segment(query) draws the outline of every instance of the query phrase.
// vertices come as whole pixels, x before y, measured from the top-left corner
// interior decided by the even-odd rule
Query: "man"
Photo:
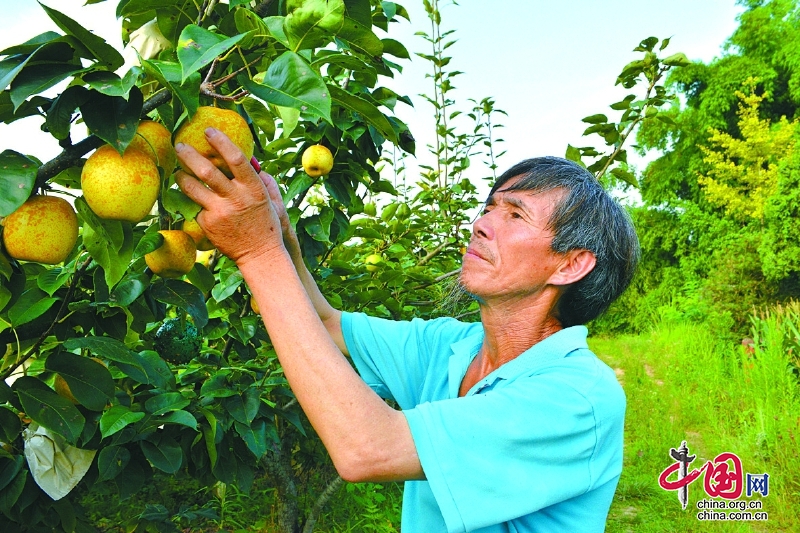
[[[585,323],[600,314],[628,285],[638,260],[638,243],[630,221],[587,171],[570,162],[552,157],[528,160],[504,173],[492,190],[463,260],[461,283],[480,303],[481,323],[466,324],[450,319],[396,322],[339,312],[327,303],[307,270],[273,178],[263,173],[258,177],[247,159],[223,134],[209,128],[207,138],[227,161],[235,176],[231,181],[189,146],[177,145],[178,156],[198,178],[178,172],[177,184],[204,208],[196,219],[219,250],[237,263],[257,302],[288,381],[342,477],[349,481],[406,481],[402,528],[404,533],[465,532],[602,532],[622,466],[622,435],[625,399],[612,371],[587,349]],[[396,400],[402,410],[391,409],[376,393]],[[359,376],[342,354],[352,357]]]

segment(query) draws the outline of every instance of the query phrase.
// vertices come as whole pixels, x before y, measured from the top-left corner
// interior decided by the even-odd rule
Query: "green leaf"
[[[641,41],[639,45],[633,51],[652,51],[653,47],[659,42],[659,39],[653,36],[651,36]]]
[[[125,242],[125,231],[123,228],[123,222],[114,220],[107,220],[99,218],[90,208],[83,197],[78,197],[74,202],[75,208],[82,221],[98,234],[100,238],[107,242],[113,251],[119,251],[123,246]]]
[[[410,55],[408,51],[404,45],[398,41],[392,39],[386,38],[381,40],[383,44],[383,53],[392,55],[399,58],[406,59],[410,59]]]
[[[74,445],[81,434],[85,423],[85,419],[78,409],[68,400],[60,396],[36,378],[24,376],[19,378],[14,382],[13,387],[18,396],[24,411],[31,419],[47,429],[63,436],[69,443]]]
[[[13,327],[18,327],[37,318],[46,312],[59,298],[48,297],[44,291],[37,287],[25,291],[8,311],[8,320]]]
[[[248,37],[238,44],[242,47],[247,49],[264,45],[271,36],[269,28],[265,22],[255,13],[249,9],[239,9],[235,11],[234,18],[237,31],[243,34],[248,33]]]
[[[248,79],[244,76],[238,77],[241,84],[254,95],[263,100],[279,106],[295,108],[306,114],[323,118],[330,123],[331,98],[327,87],[322,79],[305,61],[301,56],[291,51],[287,51],[277,58],[269,67],[264,77],[264,81],[260,84]]]
[[[165,190],[162,199],[164,207],[168,212],[175,214],[179,214],[183,216],[185,220],[190,220],[195,218],[202,208],[195,202],[180,190],[173,188]]]
[[[106,360],[112,361],[127,375],[139,383],[148,384],[152,381],[147,374],[154,372],[139,355],[128,348],[121,341],[108,337],[88,336],[90,337],[74,337],[66,340],[63,345],[66,350],[87,349],[94,355]]]
[[[30,196],[34,186],[38,168],[38,164],[31,159],[21,154],[11,150],[5,150],[0,155],[0,217],[8,216],[26,201]]]
[[[20,471],[25,463],[25,456],[21,454],[12,458],[0,457],[0,493],[12,482]],[[18,435],[14,435],[14,439],[10,439],[6,442],[12,442]],[[3,411],[11,412],[8,409],[3,409]],[[17,418],[17,423],[19,420],[14,414],[14,418]]]
[[[180,392],[167,392],[152,397],[147,400],[144,405],[145,409],[154,416],[158,416],[173,411],[180,410],[190,404],[190,400],[186,399]]]
[[[182,68],[182,83],[186,81],[190,75],[197,72],[232,47],[243,38],[246,34],[239,34],[233,37],[227,38],[221,35],[214,33],[194,24],[189,24],[182,31],[178,41],[177,50],[177,56]]]
[[[622,168],[618,167],[611,170],[610,173],[615,177],[625,182],[634,187],[638,188],[638,182],[634,174]]]
[[[11,84],[10,96],[15,111],[22,105],[29,96],[41,93],[57,84],[63,80],[83,70],[79,65],[51,62],[46,62],[28,66],[17,75]]]
[[[213,273],[203,264],[196,262],[193,268],[186,276],[188,281],[198,288],[201,292],[206,293],[214,287],[215,283],[215,279]]]
[[[386,117],[377,107],[362,98],[351,94],[333,85],[329,85],[328,88],[332,98],[336,103],[352,111],[357,113],[368,123],[375,127],[382,136],[387,139],[396,144],[397,138],[395,131]]]
[[[184,82],[182,79],[181,65],[177,63],[154,60],[142,60],[142,66],[146,73],[154,78],[176,95],[186,109],[190,116],[193,116],[199,106],[199,93],[201,81],[201,77],[199,73],[191,74]]]
[[[164,239],[163,235],[157,231],[150,231],[149,227],[148,230],[142,238],[138,242],[134,251],[133,258],[137,259],[146,255],[154,251],[163,245]],[[152,225],[153,230],[157,229],[158,225]],[[149,285],[149,278],[147,282]]]
[[[235,420],[243,424],[249,425],[255,418],[258,413],[261,404],[260,397],[260,391],[255,387],[250,387],[241,394],[235,394],[225,399],[222,403],[224,407]]]
[[[143,96],[138,87],[132,87],[127,100],[121,97],[105,95],[91,90],[89,97],[80,107],[81,113],[85,123],[90,132],[114,147],[121,155],[133,139],[142,113]]]
[[[114,434],[120,431],[126,427],[142,419],[146,414],[142,412],[135,412],[122,405],[115,405],[104,412],[100,419],[100,424],[101,436],[105,438]]]
[[[610,108],[616,110],[625,110],[629,108],[632,101],[635,100],[636,96],[632,94],[626,96],[623,100],[610,105]]]
[[[208,311],[205,304],[203,293],[196,287],[185,281],[173,279],[165,279],[158,283],[152,285],[150,289],[150,295],[155,299],[163,303],[175,306],[188,312],[192,318],[196,327],[201,330],[208,322]]]
[[[691,65],[691,62],[684,53],[679,52],[661,60],[662,64],[669,66],[681,67]]]
[[[193,415],[189,412],[184,410],[175,410],[160,418],[159,421],[164,424],[173,424],[182,425],[197,430],[197,421]]]
[[[114,397],[115,386],[110,372],[105,366],[89,358],[80,356],[64,351],[60,351],[50,355],[45,362],[45,369],[58,373],[67,382],[74,397],[82,405],[93,411],[102,411]]]
[[[25,67],[32,58],[34,54],[31,54],[26,57],[16,56],[9,57],[0,62],[0,91],[4,91],[8,86]]]
[[[272,114],[266,106],[258,100],[251,98],[245,98],[242,103],[247,114],[256,126],[264,132],[270,141],[274,138],[276,130],[275,122]]]
[[[116,478],[125,468],[129,462],[131,457],[130,451],[126,448],[121,446],[108,446],[100,450],[97,458],[98,478],[99,482],[110,480]]]
[[[86,249],[95,261],[103,267],[106,284],[110,287],[115,286],[124,276],[131,261],[133,253],[133,237],[130,223],[121,223],[124,236],[123,244],[118,251],[114,250],[112,245],[90,226],[83,226],[83,243]]]
[[[56,10],[39,3],[54,23],[64,32],[75,37],[79,41],[97,58],[106,69],[110,71],[115,71],[124,64],[124,60],[117,50],[105,42],[105,40],[86,29],[71,18]]]
[[[82,77],[83,81],[88,84],[91,89],[108,96],[115,96],[127,98],[130,91],[143,74],[142,69],[138,67],[132,67],[123,79],[112,72],[104,71],[96,71],[88,73]]]
[[[71,275],[71,271],[67,269],[59,267],[55,267],[40,274],[37,278],[37,286],[44,291],[50,296],[52,296],[54,292],[64,285]]]
[[[383,54],[384,48],[384,44],[370,28],[349,17],[345,17],[344,22],[337,35],[338,38],[347,41],[351,47],[362,53],[370,57],[379,57]]]
[[[236,431],[256,458],[258,461],[267,453],[270,443],[276,440],[267,437],[272,435],[268,431],[268,424],[264,419],[260,419],[250,424],[244,424],[238,421],[234,422],[234,426]]]
[[[592,124],[606,123],[608,120],[605,114],[595,114],[584,118],[581,121]]]
[[[5,407],[0,407],[0,441],[7,443],[14,442],[19,434],[22,428],[21,422],[16,413]],[[8,391],[8,395],[4,394],[1,396],[7,396],[4,400],[1,398],[2,403],[8,402],[13,394],[10,387],[3,381],[1,387]],[[2,490],[3,484],[2,473],[0,473],[0,490]]]
[[[0,492],[0,510],[6,515],[10,514],[13,506],[16,504],[26,485],[28,480],[28,475],[29,471],[26,469],[21,469],[9,484],[6,489]],[[24,456],[18,456],[21,458]]]
[[[153,466],[166,473],[173,474],[179,470],[183,461],[183,453],[179,444],[172,439],[168,438],[161,438],[158,444],[152,442],[148,440],[141,441],[141,449],[147,459]]]
[[[322,47],[333,40],[333,36],[340,30],[344,22],[345,8],[343,0],[305,0],[301,2],[295,2],[287,6],[288,12],[284,20],[284,31],[289,41],[290,48],[295,51]]]
[[[212,289],[212,296],[218,303],[224,300],[234,293],[239,286],[243,283],[243,277],[240,271],[237,269],[232,271],[229,275]]]
[[[88,90],[84,87],[76,85],[68,88],[55,99],[47,112],[47,116],[46,121],[49,132],[57,139],[62,140],[68,137],[71,129],[74,111],[84,104],[89,96]]]
[[[582,161],[581,157],[581,153],[579,149],[568,144],[565,155],[565,158],[571,161],[578,163],[585,168],[585,166]]]
[[[281,16],[271,16],[263,19],[269,30],[270,35],[287,48],[291,48],[288,39],[284,30],[284,23],[285,17]]]
[[[286,193],[283,196],[284,204],[288,204],[292,200],[299,195],[303,193],[310,188],[314,181],[311,177],[304,173],[297,173],[293,178]]]

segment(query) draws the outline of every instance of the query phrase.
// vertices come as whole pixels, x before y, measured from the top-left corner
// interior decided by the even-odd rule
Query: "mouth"
[[[484,261],[488,261],[490,259],[486,258],[490,255],[485,251],[479,250],[476,245],[470,245],[467,249],[466,254],[465,252],[464,257],[471,256]]]

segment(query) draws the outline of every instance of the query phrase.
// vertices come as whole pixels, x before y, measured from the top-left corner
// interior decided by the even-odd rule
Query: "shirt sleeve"
[[[362,379],[381,397],[395,400],[402,409],[412,408],[419,403],[421,391],[424,386],[433,359],[450,356],[450,344],[475,331],[473,324],[461,323],[451,318],[428,320],[397,321],[371,317],[361,313],[342,313],[342,331],[348,351]]]
[[[566,379],[548,379],[546,374],[521,378],[506,386],[471,396],[422,404],[405,412],[422,466],[450,533],[469,531],[515,519],[586,492],[619,475],[621,468],[622,425],[624,416],[624,395],[603,400],[607,405],[594,405],[583,393],[570,386]],[[620,442],[606,442],[609,437]]]

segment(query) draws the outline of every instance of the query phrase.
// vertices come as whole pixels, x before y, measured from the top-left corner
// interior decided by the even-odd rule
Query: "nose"
[[[493,211],[485,212],[477,218],[473,224],[473,235],[491,240],[494,236],[494,231],[491,219],[491,214]]]

